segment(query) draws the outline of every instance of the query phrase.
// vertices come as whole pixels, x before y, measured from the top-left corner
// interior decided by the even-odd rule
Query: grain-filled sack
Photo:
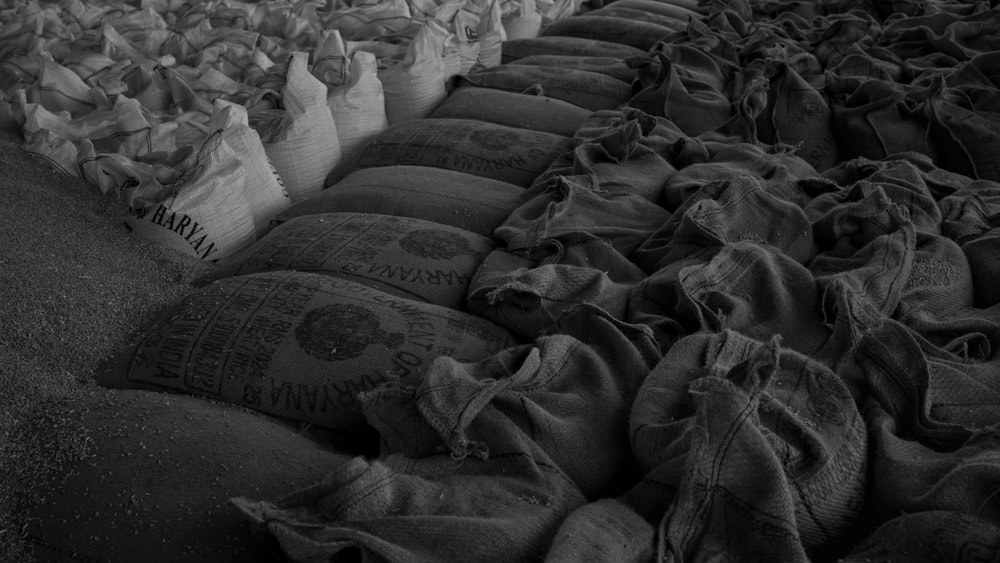
[[[573,16],[552,23],[542,30],[541,36],[554,36],[575,37],[603,41],[631,46],[647,51],[666,36],[672,33],[675,29],[647,21],[591,14],[587,16]]]
[[[349,70],[349,81],[342,86],[330,88],[327,102],[336,125],[342,152],[341,168],[346,169],[352,166],[358,152],[364,144],[388,126],[383,88],[377,74],[378,68],[375,55],[366,51],[357,51],[351,56]]]
[[[647,54],[642,49],[610,42],[573,37],[550,36],[509,40],[502,43],[502,63],[506,64],[518,59],[534,55],[545,55],[596,56],[623,59]]]
[[[629,66],[623,59],[611,57],[592,56],[550,55],[532,55],[511,61],[509,64],[567,68],[582,70],[599,73],[629,83],[635,79],[637,71]]]
[[[506,34],[507,40],[531,38],[537,37],[543,24],[543,15],[537,8],[535,0],[522,0],[519,4],[515,11],[505,16],[502,21]]]
[[[405,50],[402,58],[382,59],[378,77],[382,83],[384,95],[386,116],[389,126],[409,120],[423,118],[446,96],[446,72],[445,61],[442,56],[443,42],[426,23],[418,31]]]
[[[223,138],[236,154],[244,168],[246,176],[246,198],[253,216],[255,237],[259,238],[267,232],[275,215],[291,206],[291,200],[281,177],[269,160],[259,136],[249,125],[246,109],[241,105],[217,99],[214,103],[213,127],[223,128]]]
[[[944,168],[979,179],[1000,181],[1000,104],[977,104],[972,95],[973,89],[949,88],[944,86],[942,76],[935,77],[934,91],[929,97],[927,104],[932,131],[938,148],[936,161]]]
[[[867,458],[866,426],[848,390],[836,372],[806,356],[782,347],[776,337],[766,344],[733,331],[691,335],[676,343],[646,378],[633,406],[630,425],[633,450],[641,468],[648,474],[645,482],[625,497],[649,519],[664,519],[666,539],[672,549],[692,557],[698,552],[724,550],[733,540],[772,561],[806,561],[804,549],[834,546],[848,538],[861,511],[866,492]]]
[[[349,437],[365,429],[357,394],[388,382],[419,382],[430,360],[442,355],[476,361],[514,343],[508,332],[488,321],[445,308],[401,298],[341,278],[304,272],[283,271],[247,275],[220,280],[184,298],[168,309],[100,368],[96,379],[102,386],[178,391],[214,398],[270,414],[315,425]]]
[[[361,150],[356,164],[358,168],[367,168],[398,165],[414,165],[434,167],[461,172],[526,187],[558,157],[572,148],[570,139],[563,136],[466,119],[420,119],[393,125],[378,135]]]
[[[522,92],[536,85],[540,86],[543,94],[571,103],[591,111],[616,108],[626,102],[633,94],[630,84],[603,74],[578,69],[543,66],[513,64],[509,63],[490,69],[486,69],[457,78],[452,82],[456,86],[470,85],[518,92]]]
[[[650,11],[628,7],[618,6],[619,2],[614,2],[598,9],[588,11],[580,13],[579,16],[588,17],[595,17],[612,18],[630,20],[637,20],[636,23],[643,22],[657,25],[669,31],[663,35],[666,35],[675,31],[683,30],[686,25],[686,20],[682,20]]]
[[[842,160],[847,160],[860,156],[876,159],[903,152],[920,152],[932,157],[936,156],[935,139],[931,136],[928,119],[923,113],[918,102],[901,85],[873,79],[860,80],[852,79],[835,80],[831,78],[827,83],[827,90],[830,95],[833,114],[833,129]]]
[[[308,198],[322,189],[326,177],[341,160],[342,153],[335,123],[328,107],[326,86],[310,73],[307,67],[308,53],[296,52],[292,56],[288,66],[286,82],[282,91],[282,109],[257,111],[250,114],[251,123],[261,136],[265,151],[284,182],[292,203]]]
[[[903,514],[881,525],[866,538],[852,547],[849,554],[839,560],[845,563],[867,563],[874,560],[914,563],[936,563],[940,561],[960,561],[964,558],[995,552],[995,547],[1000,541],[1000,529],[993,520],[966,512],[937,510]]]
[[[618,0],[612,3],[612,7],[619,7],[633,9],[668,17],[677,21],[679,25],[684,26],[692,18],[698,20],[703,18],[702,12],[704,8],[699,7],[696,2],[682,2],[675,0],[669,2],[658,0]]]
[[[574,104],[550,96],[513,92],[491,88],[467,86],[454,89],[442,103],[429,114],[428,118],[472,119],[524,129],[529,129],[569,137],[573,136],[577,129],[587,118],[590,112]]]
[[[164,186],[152,180],[136,187],[132,168],[120,165],[117,155],[95,155],[90,141],[84,141],[81,153],[81,167],[95,175],[121,178],[121,187],[145,189],[152,185],[159,188],[147,198],[143,193],[124,194],[130,209],[124,220],[129,229],[139,237],[207,261],[215,261],[251,243],[255,236],[254,218],[246,190],[247,172],[241,160],[226,142],[222,131],[217,131],[205,139],[196,151],[192,151],[178,169],[181,173],[174,181]]]
[[[268,562],[281,556],[275,545],[256,535],[227,499],[242,494],[253,494],[268,498],[282,496],[308,485],[351,458],[323,447],[288,426],[258,414],[199,398],[129,390],[95,390],[39,404],[10,437],[20,459],[14,461],[24,469],[26,505],[22,508],[29,521],[24,532],[37,561]]]
[[[488,237],[521,203],[524,189],[513,184],[444,169],[425,166],[398,165],[361,169],[353,172],[308,201],[291,207],[276,218],[277,223],[302,215],[335,212],[375,213],[422,219],[459,228]]]
[[[627,103],[653,116],[664,116],[675,122],[682,131],[692,137],[717,129],[729,120],[733,114],[732,102],[719,85],[726,75],[720,70],[717,75],[708,71],[704,73],[690,71],[679,65],[662,52],[655,51],[655,58],[641,74],[647,78],[640,78],[641,89]]]
[[[489,238],[456,228],[419,219],[386,215],[350,213],[325,213],[300,216],[281,224],[272,232],[249,247],[219,263],[211,273],[196,281],[196,285],[203,285],[218,279],[266,271],[293,270],[333,275],[398,296],[455,309],[462,309],[470,280],[482,260],[496,245]]]

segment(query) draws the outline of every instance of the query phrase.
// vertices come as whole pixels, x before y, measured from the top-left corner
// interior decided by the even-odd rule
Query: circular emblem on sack
[[[400,332],[388,333],[382,329],[380,320],[376,314],[362,307],[343,304],[333,304],[317,308],[308,312],[295,331],[296,340],[301,348],[313,357],[325,361],[342,361],[356,357],[363,353],[367,347],[380,342],[390,348],[396,348],[405,341],[405,336]]]
[[[496,151],[509,149],[518,142],[518,136],[515,132],[509,131],[487,130],[478,130],[471,133],[469,138],[471,142],[482,149]]]
[[[424,258],[439,260],[450,259],[462,255],[471,255],[475,253],[465,238],[455,233],[442,230],[430,229],[423,229],[410,232],[399,242],[400,247],[410,254]]]

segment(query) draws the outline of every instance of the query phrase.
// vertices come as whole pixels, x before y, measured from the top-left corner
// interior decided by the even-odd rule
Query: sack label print
[[[162,204],[158,204],[154,207],[129,208],[129,213],[139,220],[144,220],[149,216],[148,221],[166,229],[173,231],[185,240],[200,259],[207,260],[218,251],[215,242],[209,241],[205,227],[187,213],[179,213],[171,211]]]
[[[348,281],[324,276],[313,282],[273,284],[266,279],[248,275],[241,284],[222,295],[212,290],[185,298],[185,304],[164,324],[152,327],[134,349],[126,368],[125,378],[136,383],[183,390],[236,403],[265,412],[309,417],[327,415],[358,407],[357,393],[374,389],[382,383],[421,376],[429,360],[438,356],[462,356],[470,337],[478,339],[490,350],[501,350],[510,343],[474,323],[421,308],[421,304],[373,290]],[[330,290],[351,298],[316,306]],[[331,374],[327,377],[302,378],[304,371]]]

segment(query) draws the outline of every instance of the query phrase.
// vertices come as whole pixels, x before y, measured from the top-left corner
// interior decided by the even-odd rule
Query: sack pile
[[[217,262],[215,270],[105,363],[97,378],[107,397],[159,413],[175,392],[179,412],[247,410],[248,431],[270,434],[275,419],[310,429],[288,445],[299,456],[331,459],[322,471],[274,468],[290,476],[286,490],[222,480],[231,509],[294,562],[357,556],[374,561],[939,561],[992,550],[1000,539],[1000,433],[1000,150],[1000,80],[996,32],[1000,8],[987,2],[622,0],[613,3],[505,2],[241,3],[222,0],[196,8],[148,2],[116,12],[75,2],[3,12],[16,28],[35,32],[2,53],[8,122],[24,133],[27,149],[135,204],[133,222],[146,221]],[[95,537],[118,530],[82,509],[89,497],[57,494],[25,531],[42,553],[73,553],[101,561],[157,540],[155,525],[107,544],[57,534],[60,513],[80,514]],[[248,218],[216,243],[194,205],[225,213],[243,208]],[[119,449],[114,435],[84,416],[82,424],[101,439],[73,454]],[[134,504],[128,482],[101,497],[118,515]],[[249,180],[252,167],[291,197],[280,205]],[[210,560],[208,550],[171,548],[177,558]],[[250,541],[227,530],[231,558]],[[268,453],[272,440],[239,447]]]

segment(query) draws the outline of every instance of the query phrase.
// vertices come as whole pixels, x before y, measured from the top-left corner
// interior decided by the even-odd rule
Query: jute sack
[[[577,129],[590,115],[589,111],[574,104],[542,94],[520,93],[497,89],[467,86],[452,90],[446,99],[427,116],[431,119],[445,118],[478,120],[517,128],[534,130],[569,137],[573,136]]]
[[[622,60],[633,57],[646,55],[643,50],[633,47],[605,41],[568,37],[550,36],[520,39],[512,39],[502,43],[502,63],[506,64],[518,59],[534,55],[547,55],[594,56],[617,58]]]
[[[569,138],[554,134],[465,119],[419,119],[392,125],[364,146],[360,153],[356,164],[358,168],[368,168],[401,165],[415,165],[441,168],[526,187],[558,157],[572,148]]]
[[[525,197],[524,203],[513,212],[502,225],[496,229],[494,236],[505,244],[512,251],[531,250],[543,245],[549,240],[576,233],[587,233],[608,243],[626,258],[656,229],[669,217],[669,213],[661,207],[637,195],[629,193],[602,191],[591,175],[557,176],[551,181],[534,187]]]
[[[1000,542],[1000,529],[995,522],[975,514],[956,511],[927,511],[901,515],[884,523],[865,539],[853,547],[850,553],[840,560],[844,563],[865,563],[874,559],[918,563],[932,563],[943,560],[956,561],[966,557],[992,553],[995,545]]]
[[[22,422],[11,437],[17,465],[25,469],[23,509],[28,523],[24,531],[38,561],[141,561],[266,562],[281,557],[276,545],[254,533],[227,498],[247,493],[273,498],[300,489],[351,458],[326,448],[289,427],[255,413],[199,398],[129,390],[95,390],[41,404]]]
[[[693,137],[718,128],[732,117],[732,104],[728,97],[713,84],[700,80],[697,75],[685,72],[663,53],[654,52],[658,64],[650,64],[647,74],[656,73],[651,79],[644,81],[649,84],[637,92],[629,101],[629,105],[651,115],[667,117],[676,123],[683,132]]]
[[[607,17],[651,23],[669,30],[664,36],[674,31],[678,31],[684,28],[686,24],[686,20],[679,20],[673,17],[650,11],[630,7],[620,6],[618,1],[603,7],[578,14],[584,17]]]
[[[374,427],[382,433],[386,451],[416,459],[438,456],[446,452],[458,459],[487,461],[504,453],[496,447],[507,440],[525,437],[548,455],[559,471],[591,499],[605,496],[625,469],[633,465],[627,440],[630,408],[640,385],[661,357],[646,329],[614,320],[593,307],[583,307],[562,319],[562,328],[555,334],[540,337],[529,344],[514,346],[478,362],[460,362],[444,356],[434,362],[420,387],[393,389],[385,387],[365,395],[365,412]],[[484,421],[495,421],[489,434]],[[503,415],[498,421],[494,413]]]
[[[301,215],[336,212],[373,213],[417,218],[455,227],[488,237],[521,203],[525,189],[513,184],[440,168],[421,166],[397,165],[357,170],[329,187],[306,203],[294,205],[276,218],[279,223]]]
[[[664,205],[663,186],[677,172],[669,161],[671,144],[661,137],[650,135],[654,130],[654,121],[643,116],[630,113],[627,119],[606,129],[594,138],[590,130],[584,133],[589,137],[571,152],[565,154],[555,161],[536,180],[536,184],[548,181],[557,176],[588,174],[595,178],[600,189],[611,192],[633,193],[660,205]]]
[[[675,1],[669,2],[654,0],[618,0],[612,3],[614,8],[621,7],[637,10],[667,17],[674,19],[681,26],[685,26],[690,19],[699,20],[703,18],[703,14],[704,8],[699,7],[696,2],[688,2],[684,3]]]
[[[878,405],[876,401],[869,401],[867,415],[871,429],[872,453],[871,508],[872,516],[888,519],[900,514],[927,511],[952,511],[980,516],[996,523],[1000,513],[1000,503],[993,499],[993,483],[1000,469],[996,454],[1000,439],[995,430],[986,430],[973,434],[953,448],[942,449],[928,446],[909,438],[905,421],[898,418],[899,412],[892,415]]]
[[[254,218],[247,192],[247,171],[240,159],[226,142],[222,131],[217,131],[205,139],[196,151],[192,151],[177,168],[180,173],[170,184],[161,185],[153,179],[138,188],[156,190],[153,198],[146,198],[142,192],[122,193],[130,209],[124,220],[131,231],[141,238],[208,261],[215,261],[251,243],[255,236]],[[105,159],[89,150],[83,150],[80,155],[82,168],[89,169],[91,173],[122,178],[121,188],[132,187],[128,180],[128,168],[114,167],[115,159]],[[84,148],[93,148],[87,141]]]
[[[472,313],[492,321],[525,338],[532,338],[551,333],[561,318],[587,304],[599,309],[610,317],[624,321],[632,285],[616,281],[606,272],[591,267],[561,264],[539,264],[502,249],[497,249],[484,259],[471,281],[468,293],[468,310]]]
[[[586,16],[574,16],[551,23],[542,30],[541,36],[552,36],[575,37],[627,45],[647,51],[666,36],[677,30],[647,21],[621,18],[610,16],[602,16],[590,14]]]
[[[865,423],[846,387],[835,372],[808,357],[780,346],[777,337],[766,344],[732,331],[687,336],[673,346],[645,380],[633,406],[630,425],[632,448],[647,478],[623,497],[650,520],[663,520],[661,551],[685,554],[685,559],[707,551],[732,555],[752,549],[769,560],[806,561],[805,550],[839,545],[850,533],[862,510],[867,480],[867,440]],[[766,533],[757,523],[767,521]]]
[[[507,64],[568,68],[582,70],[599,73],[629,83],[633,81],[636,76],[636,70],[629,67],[623,59],[611,57],[559,55],[532,55],[511,61]]]
[[[545,558],[545,563],[570,563],[582,561],[615,561],[621,563],[645,563],[654,559],[655,547],[655,530],[653,526],[625,504],[615,499],[605,498],[580,507],[570,514],[560,527]]]
[[[282,110],[259,111],[250,114],[250,122],[261,136],[265,151],[284,182],[293,204],[314,195],[321,190],[326,177],[341,160],[342,154],[335,123],[328,107],[326,86],[310,73],[307,67],[308,54],[304,52],[295,52],[290,59],[285,85],[282,90]]]
[[[456,228],[419,219],[387,215],[346,213],[325,213],[300,216],[281,224],[272,232],[249,247],[219,263],[214,270],[194,283],[199,286],[224,278],[266,271],[293,270],[333,275],[401,297],[455,309],[463,309],[469,282],[482,260],[496,246],[489,238]]]
[[[632,87],[627,83],[603,74],[578,69],[508,63],[491,69],[486,69],[457,78],[451,83],[458,87],[466,85],[499,89],[515,92],[522,92],[536,85],[540,86],[543,94],[571,103],[590,111],[616,108],[626,102],[632,95]]]
[[[943,78],[939,77],[927,103],[932,133],[935,137],[937,146],[936,161],[941,167],[978,179],[1000,181],[1000,107],[991,108],[979,106],[963,88],[948,88],[943,85]]]
[[[832,112],[824,96],[804,79],[796,70],[786,63],[776,62],[766,66],[765,75],[768,81],[767,104],[756,120],[757,138],[767,144],[797,145],[796,153],[819,171],[829,168],[839,161],[837,143],[833,135]]]
[[[220,280],[188,296],[172,306],[101,367],[95,379],[103,386],[177,391],[215,398],[273,415],[329,429],[347,439],[365,430],[357,394],[387,382],[419,382],[429,362],[441,354],[465,360],[479,360],[514,343],[508,332],[484,320],[446,308],[401,298],[341,278],[304,272],[284,271],[248,275]]]
[[[862,81],[851,79],[838,81],[830,79],[826,87],[831,96],[831,108],[833,112],[833,127],[841,158],[846,160],[861,156],[876,160],[900,152],[920,152],[935,158],[936,149],[934,140],[931,136],[928,120],[922,113],[918,104],[901,85],[872,79]]]
[[[974,282],[976,301],[976,306],[985,308],[1000,302],[1000,289],[995,282],[1000,274],[1000,254],[997,250],[997,245],[1000,241],[1000,229],[995,229],[983,236],[970,240],[962,245],[962,249],[968,260]]]

